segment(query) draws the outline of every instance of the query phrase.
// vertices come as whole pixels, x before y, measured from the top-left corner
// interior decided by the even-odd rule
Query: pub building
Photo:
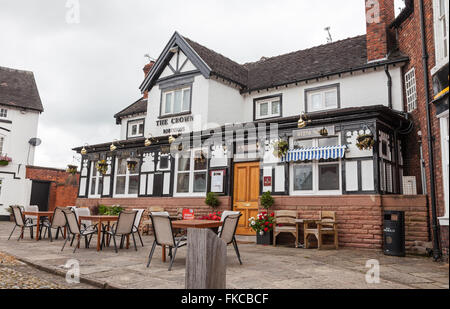
[[[336,210],[339,233],[339,245],[366,248],[382,248],[382,214],[384,210],[406,210],[406,244],[409,249],[416,240],[428,240],[426,197],[414,194],[414,180],[404,175],[403,154],[409,148],[402,142],[411,129],[411,123],[404,111],[402,68],[409,58],[397,51],[383,53],[370,42],[386,34],[372,30],[368,24],[368,34],[359,36],[241,65],[175,32],[157,60],[144,67],[145,78],[140,87],[143,97],[114,116],[121,127],[121,139],[102,144],[81,146],[73,149],[82,154],[78,206],[117,205],[127,208],[146,208],[158,205],[173,213],[178,208],[193,208],[196,216],[213,211],[204,201],[208,191],[219,194],[220,210],[238,210],[243,214],[236,233],[242,235],[256,235],[248,226],[248,219],[260,212],[259,199],[262,192],[271,191],[276,201],[271,210],[297,210],[300,218],[317,218],[320,210]],[[99,163],[105,168],[97,169]]]

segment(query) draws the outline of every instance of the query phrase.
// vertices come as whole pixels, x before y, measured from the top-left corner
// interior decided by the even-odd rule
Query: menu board
[[[225,170],[219,170],[215,171],[211,171],[211,192],[216,193],[223,193],[224,191],[224,182]]]

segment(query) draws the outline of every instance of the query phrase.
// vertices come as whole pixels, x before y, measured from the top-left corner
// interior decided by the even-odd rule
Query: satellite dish
[[[36,147],[37,146],[38,146],[42,143],[41,139],[37,138],[32,138],[29,140],[29,144]]]

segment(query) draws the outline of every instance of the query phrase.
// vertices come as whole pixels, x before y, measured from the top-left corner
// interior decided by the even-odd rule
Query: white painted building
[[[0,153],[3,158],[7,157],[12,160],[6,165],[0,165],[0,218],[9,218],[9,214],[6,209],[11,205],[29,205],[32,181],[26,178],[26,165],[33,165],[34,161],[35,148],[30,140],[37,137],[37,133],[39,116],[43,109],[33,74],[32,72],[12,69],[0,67]]]

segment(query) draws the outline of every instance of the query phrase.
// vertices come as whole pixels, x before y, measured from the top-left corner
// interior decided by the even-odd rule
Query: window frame
[[[169,118],[172,117],[191,114],[192,108],[193,87],[192,83],[188,84],[184,84],[178,85],[174,87],[169,88],[161,89],[160,108],[160,112],[159,119]],[[175,92],[181,90],[182,95],[181,100],[181,112],[173,113],[173,109]],[[165,113],[166,105],[166,96],[168,93],[172,93],[171,105],[172,107],[170,113]],[[190,92],[189,99],[189,107],[187,110],[183,110],[184,94],[188,88]]]
[[[432,74],[446,64],[449,60],[449,50],[448,46],[449,42],[449,10],[447,1],[437,0],[433,0],[433,13],[434,36],[435,50],[436,66],[432,70]],[[441,7],[441,4],[444,4],[444,8]],[[448,53],[445,56],[445,50]],[[441,13],[443,8],[443,14]]]
[[[5,147],[6,136],[2,134],[0,134],[0,155],[3,155],[4,151],[3,151]]]
[[[6,108],[0,108],[0,118],[8,118],[8,109]]]
[[[145,118],[138,118],[140,119],[136,119],[128,120],[126,126],[127,124],[126,138],[129,139],[135,138],[144,137],[145,131]],[[137,125],[137,134],[135,135],[131,135],[130,130],[130,125],[133,126],[133,125]],[[142,123],[143,128],[143,132],[141,135],[139,132],[139,127]]]
[[[327,85],[311,88],[305,89],[304,92],[304,105],[305,111],[306,113],[313,112],[318,112],[328,110],[340,109],[341,107],[340,88],[340,83],[336,83],[334,84]],[[331,92],[329,91],[333,89],[337,90],[336,91],[336,96],[337,98],[336,103],[336,107],[328,108],[325,107],[325,98],[324,94],[327,92]],[[322,93],[322,100],[323,108],[319,110],[317,110],[310,108],[309,103],[310,105],[310,96],[317,93]]]
[[[128,168],[127,166],[125,174],[118,174],[119,162],[121,159],[126,161],[131,158],[122,158],[116,157],[114,163],[115,161],[114,172],[114,176],[112,177],[114,182],[112,194],[113,198],[137,198],[139,194],[140,184],[140,166],[142,163],[140,158],[135,158],[138,162],[138,166],[136,167],[136,171],[135,173],[131,173]],[[117,177],[125,177],[125,189],[123,194],[118,194],[116,193],[117,183]],[[129,193],[129,190],[130,176],[137,176],[138,181],[137,186],[137,192],[132,194]]]
[[[180,154],[176,154],[175,159],[173,187],[173,197],[205,197],[207,193],[208,189],[208,174],[209,168],[208,149],[204,148],[189,149],[190,154],[189,163],[189,171],[179,171],[178,168],[179,164]],[[205,192],[194,192],[194,179],[195,173],[204,173],[206,182],[205,185]],[[178,192],[178,175],[181,174],[189,174],[189,188],[188,192]],[[203,170],[195,170],[195,151],[203,151],[206,161],[206,168]]]
[[[338,159],[334,161],[321,161],[315,160],[307,162],[289,162],[289,194],[292,196],[305,196],[318,195],[322,196],[327,195],[342,195],[343,190],[342,169],[342,159]],[[320,183],[319,170],[320,167],[326,165],[338,165],[338,170],[339,188],[336,190],[320,190],[319,187]],[[295,186],[294,185],[294,167],[299,165],[308,166],[312,166],[312,190],[294,190]],[[312,140],[312,147],[318,147],[319,141],[322,137],[316,137],[312,138],[298,139],[299,140]],[[341,138],[338,134],[334,136],[330,136],[327,138],[338,138],[338,144],[342,143],[341,142]],[[290,147],[292,148],[294,144],[294,139],[292,136],[290,139]]]
[[[412,67],[409,71],[405,73],[404,78],[405,87],[406,105],[406,109],[408,113],[410,113],[417,109],[417,81],[415,73],[415,67]],[[410,91],[414,91],[409,94],[407,93]]]
[[[91,165],[90,167],[88,179],[89,179],[89,184],[87,189],[88,191],[88,197],[91,198],[99,198],[102,196],[103,190],[103,176],[96,168],[96,161],[91,161]],[[95,178],[95,194],[91,194],[92,186],[92,179]],[[102,178],[102,182],[101,191],[99,194],[99,188],[100,178]],[[94,177],[92,174],[94,170],[96,174]]]
[[[268,96],[257,98],[256,97],[253,101],[253,121],[254,121],[279,118],[283,117],[283,105],[282,94],[278,94],[274,95]],[[257,107],[264,103],[269,103],[268,112],[269,112],[267,116],[262,116],[257,113],[261,110]],[[278,115],[272,114],[272,106],[273,102],[277,102],[278,100],[279,104],[279,111]]]

